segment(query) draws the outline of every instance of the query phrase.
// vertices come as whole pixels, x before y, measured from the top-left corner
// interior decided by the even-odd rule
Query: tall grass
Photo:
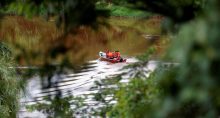
[[[0,118],[15,118],[18,110],[18,100],[20,92],[22,85],[20,80],[16,77],[16,73],[14,69],[8,67],[12,67],[14,64],[12,59],[11,58],[10,51],[5,47],[3,43],[0,43]]]

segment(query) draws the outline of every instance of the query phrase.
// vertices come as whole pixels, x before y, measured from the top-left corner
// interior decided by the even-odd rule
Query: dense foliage
[[[31,18],[29,17],[36,16],[42,16],[48,19],[52,17],[56,17],[56,19],[59,26],[63,23],[67,30],[69,30],[74,27],[81,25],[95,25],[98,16],[102,16],[104,17],[108,16],[108,12],[105,10],[96,9],[95,5],[96,1],[94,0],[54,0],[24,0],[10,0],[12,1],[3,2],[1,1],[0,5],[2,6],[1,10],[1,14],[5,15],[12,14],[17,15],[21,15]]]
[[[74,98],[74,97],[70,95],[70,96],[62,98],[62,97],[57,95],[55,98],[53,98],[47,97],[43,99],[49,103],[40,103],[40,102],[36,104],[28,106],[27,107],[28,110],[31,111],[37,110],[43,113],[48,117],[46,118],[60,118],[64,117],[69,118],[74,117],[72,116],[80,113],[76,111],[84,106],[83,99],[79,97],[78,98]],[[71,102],[72,101],[74,102]]]
[[[110,113],[108,112],[107,112],[109,117],[114,118],[114,117],[121,118],[141,118],[152,113],[150,111],[149,109],[151,105],[152,107],[152,102],[156,101],[159,94],[159,88],[157,88],[157,82],[155,78],[155,75],[151,74],[151,76],[147,78],[132,78],[132,79],[129,83],[125,85],[121,85],[119,90],[116,95],[116,97],[118,102],[113,108]]]
[[[122,94],[118,98],[118,103],[112,111],[110,116],[119,117],[140,117],[138,118],[147,117],[193,117],[219,117],[219,86],[218,88],[219,80],[219,73],[218,75],[219,67],[219,49],[217,45],[219,44],[219,33],[216,33],[220,30],[219,1],[215,0],[210,0],[203,10],[203,14],[195,18],[191,19],[191,21],[181,25],[179,31],[175,36],[175,39],[166,58],[170,60],[174,60],[180,63],[179,67],[172,69],[168,71],[157,73],[159,75],[157,77],[149,78],[150,79],[158,80],[152,88],[156,88],[160,90],[159,94],[157,92],[151,93],[158,96],[149,100],[150,95],[148,90],[146,91],[140,92],[140,97],[134,92],[144,89],[147,85],[142,86],[143,82],[138,83],[130,82],[127,89],[123,89],[119,90],[118,94]],[[143,107],[136,105],[148,99],[151,103],[147,102],[142,103]],[[138,101],[131,101],[137,99],[135,98],[139,98]],[[128,95],[132,97],[124,97]]]
[[[22,86],[21,79],[20,81],[17,75],[16,77],[16,73],[14,68],[11,68],[15,65],[12,60],[12,56],[10,51],[6,45],[2,43],[0,43],[0,114],[1,112],[0,117],[3,118],[16,117],[16,113],[18,110],[18,101],[21,91]]]
[[[173,0],[153,0],[155,1],[149,0],[138,0],[136,1],[131,1],[131,3],[135,4],[137,8],[144,9],[142,10],[152,11],[152,12],[161,14],[169,17],[176,22],[185,22],[190,20],[196,17],[197,17],[198,13],[202,13],[203,12],[202,9],[204,6],[206,2],[206,0],[181,0],[177,1]]]

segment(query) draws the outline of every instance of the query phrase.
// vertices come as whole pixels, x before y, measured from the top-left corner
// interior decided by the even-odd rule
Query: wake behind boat
[[[104,52],[100,51],[99,54],[101,62],[102,61],[107,61],[113,63],[127,62],[126,61],[126,59],[124,59],[120,56],[120,52],[118,55],[116,50],[116,52],[108,52],[110,51]]]

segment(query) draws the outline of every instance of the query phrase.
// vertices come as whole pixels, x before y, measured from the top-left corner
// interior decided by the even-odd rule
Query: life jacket
[[[120,57],[120,52],[115,52],[114,54],[114,58],[116,58]]]
[[[114,54],[112,52],[108,52],[106,53],[107,57],[108,58],[114,58]]]

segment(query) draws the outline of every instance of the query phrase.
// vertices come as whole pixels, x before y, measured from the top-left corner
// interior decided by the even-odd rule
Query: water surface
[[[61,75],[57,75],[55,74],[52,78],[51,83],[52,81],[51,87],[45,88],[43,89],[40,77],[37,76],[32,78],[28,80],[26,90],[26,95],[22,97],[21,102],[22,107],[19,114],[20,117],[38,117],[40,113],[36,112],[28,113],[24,107],[26,105],[36,104],[34,103],[39,102],[44,102],[43,98],[47,96],[51,96],[56,95],[58,91],[62,93],[62,97],[65,97],[70,95],[77,96],[88,95],[92,93],[97,93],[99,89],[90,89],[95,86],[95,81],[99,81],[105,79],[109,79],[112,77],[127,71],[127,70],[122,69],[124,66],[137,62],[138,60],[134,58],[128,58],[126,63],[118,63],[114,64],[104,61],[100,61],[99,59],[91,61],[89,61],[85,64],[83,65],[81,70],[77,72],[71,74]],[[88,104],[94,104],[95,101],[91,99],[86,100]],[[40,116],[43,117],[45,116]]]

